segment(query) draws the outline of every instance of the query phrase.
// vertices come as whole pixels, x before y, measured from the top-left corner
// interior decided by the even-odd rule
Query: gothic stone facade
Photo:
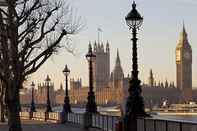
[[[192,99],[192,50],[190,45],[188,41],[187,34],[184,26],[183,25],[183,30],[180,35],[180,39],[176,48],[176,64],[177,74],[176,72],[177,78],[177,87],[182,91],[185,101],[191,101]]]
[[[94,46],[94,51],[93,51],[96,56],[96,60],[93,65],[93,69],[94,83],[95,88],[107,87],[109,82],[110,74],[110,51],[109,44],[107,41],[106,47],[105,49],[103,43],[96,43],[95,41]]]

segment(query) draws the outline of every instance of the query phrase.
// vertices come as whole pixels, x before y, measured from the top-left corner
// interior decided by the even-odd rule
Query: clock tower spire
[[[192,49],[189,43],[186,30],[185,27],[184,23],[183,25],[183,29],[180,35],[180,38],[178,44],[176,48],[176,74],[177,88],[179,88],[182,92],[184,100],[188,102],[188,101],[192,100]]]

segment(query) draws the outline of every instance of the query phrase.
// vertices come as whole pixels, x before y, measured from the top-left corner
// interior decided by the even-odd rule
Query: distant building
[[[48,88],[45,82],[41,84],[40,82],[38,85],[38,89],[35,93],[35,103],[40,104],[46,104],[47,100],[47,88]],[[49,96],[51,104],[51,105],[55,105],[56,104],[55,93],[54,87],[54,83],[51,83],[49,86]]]
[[[128,94],[129,82],[131,78],[130,76],[124,77],[123,69],[122,68],[118,49],[117,51],[117,55],[115,63],[115,66],[111,74],[108,86],[100,86],[100,88],[96,88],[95,91],[96,100],[97,104],[101,105],[106,104],[117,104],[122,105],[123,108],[125,104]],[[148,106],[153,105],[157,105],[159,106],[162,102],[167,100],[169,104],[170,103],[175,103],[180,102],[182,98],[180,89],[176,88],[174,84],[174,82],[168,82],[167,80],[164,82],[160,82],[156,83],[153,73],[152,68],[150,71],[149,82],[149,84],[146,84],[142,85],[142,94],[144,97],[145,104]],[[78,87],[72,87],[70,91],[71,103],[76,104],[84,104],[87,102],[87,98],[89,89],[88,87],[76,88]],[[95,78],[95,83],[99,83],[96,81],[101,79]],[[102,72],[103,72],[103,70],[99,68],[100,70],[97,71]]]
[[[109,42],[106,43],[106,48],[104,48],[104,44],[102,43],[96,43],[96,42],[95,40],[94,47],[93,52],[94,52],[96,56],[96,60],[93,65],[93,75],[95,79],[94,80],[94,85],[96,89],[98,88],[107,87],[109,83],[110,75],[110,51]]]
[[[119,56],[119,52],[117,49],[117,55],[116,59],[115,66],[112,73],[111,74],[111,80],[110,78],[111,82],[109,83],[113,84],[110,86],[114,88],[123,87],[123,85],[121,85],[124,78],[124,75],[123,70],[121,64],[120,57]]]
[[[70,89],[78,89],[82,88],[82,80],[83,79],[79,78],[75,80],[74,78],[71,78],[70,81]]]
[[[154,85],[154,78],[153,74],[152,69],[150,71],[149,84],[152,88]]]
[[[191,101],[192,99],[192,50],[188,40],[187,34],[185,28],[183,24],[183,30],[180,35],[180,38],[178,44],[176,48],[176,66],[177,74],[176,72],[177,84],[177,88],[178,88],[182,91],[185,101]]]
[[[64,103],[65,91],[64,91],[62,83],[61,82],[60,87],[59,89],[55,91],[55,104],[63,104]]]
[[[47,100],[47,86],[45,82],[41,83],[39,83],[36,90],[35,88],[34,91],[34,100],[36,104],[46,104]],[[33,89],[29,88],[29,89],[27,88],[23,88],[25,89],[21,89],[20,92],[20,103],[23,104],[30,104],[32,99],[31,90]],[[54,105],[56,105],[56,94],[54,88],[54,83],[51,83],[49,86],[49,96],[52,107]]]
[[[187,34],[184,26],[181,33],[181,37],[178,44],[176,48],[176,60],[177,74],[176,72],[177,80],[177,86],[174,85],[174,82],[169,82],[167,79],[165,82],[159,81],[157,82],[154,76],[152,68],[150,71],[150,74],[148,78],[148,84],[142,84],[142,94],[144,98],[145,103],[147,107],[156,106],[160,106],[165,100],[169,103],[183,103],[184,101],[188,101],[192,100],[192,91],[194,100],[197,100],[197,90],[192,90],[192,50],[187,38]],[[98,43],[94,42],[94,52],[96,55],[96,60],[93,65],[94,87],[96,99],[97,104],[101,105],[110,104],[115,104],[122,105],[122,107],[125,107],[126,100],[128,95],[129,83],[131,79],[131,75],[126,77],[125,78],[118,50],[117,51],[117,55],[115,63],[115,66],[110,75],[110,51],[109,42],[106,43],[106,47],[105,49],[103,43]],[[87,86],[83,88],[81,78],[76,79],[72,78],[70,80],[70,91],[69,89],[70,102],[73,104],[79,104],[83,105],[86,104],[89,89]],[[65,97],[64,91],[62,83],[57,91],[54,90],[54,86],[55,85],[51,84],[50,89],[50,97],[52,105],[59,104],[64,104],[64,95]],[[35,91],[35,99],[37,104],[46,104],[46,87],[45,83],[41,84],[38,84],[38,90]],[[25,89],[21,95],[21,103],[26,102],[30,103],[31,98],[29,92]]]

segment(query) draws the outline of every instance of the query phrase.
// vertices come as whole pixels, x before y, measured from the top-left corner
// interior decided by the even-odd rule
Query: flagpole
[[[98,43],[100,43],[100,36],[99,32],[100,34],[99,28],[97,29],[98,33]]]

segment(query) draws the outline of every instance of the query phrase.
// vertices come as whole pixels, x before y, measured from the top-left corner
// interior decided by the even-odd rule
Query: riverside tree
[[[5,122],[5,104],[4,100],[5,96],[5,87],[2,81],[0,79],[0,122]]]
[[[28,76],[35,72],[56,52],[66,43],[63,39],[70,35],[77,33],[81,29],[82,25],[79,18],[74,17],[72,10],[68,3],[65,3],[65,0],[23,0],[4,0],[4,6],[0,8],[0,78],[4,84],[5,88],[5,102],[7,107],[8,113],[8,119],[9,131],[22,131],[19,114],[19,107],[20,103],[19,96],[19,91],[22,87],[24,82]],[[68,46],[68,51],[70,51]]]

